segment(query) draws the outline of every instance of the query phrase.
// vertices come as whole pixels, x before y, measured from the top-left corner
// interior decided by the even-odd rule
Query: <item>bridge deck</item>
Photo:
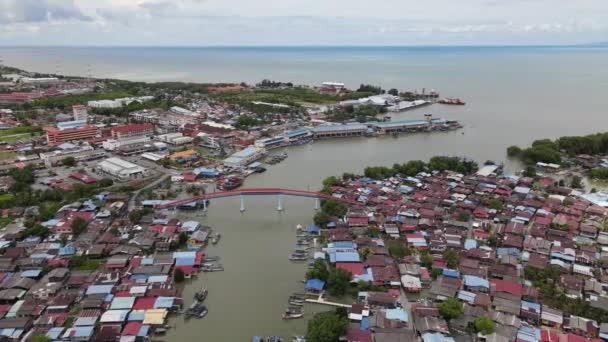
[[[359,203],[353,200],[347,199],[336,198],[332,196],[318,192],[294,189],[278,188],[249,188],[247,189],[242,189],[227,191],[209,193],[184,199],[179,200],[164,204],[159,206],[160,209],[175,207],[180,205],[202,200],[241,196],[258,196],[281,195],[313,198],[328,199],[334,199],[341,202],[352,205],[358,205]]]

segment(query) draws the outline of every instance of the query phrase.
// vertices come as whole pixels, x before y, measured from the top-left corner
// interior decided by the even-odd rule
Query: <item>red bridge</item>
[[[158,209],[164,209],[201,201],[205,202],[205,200],[241,196],[270,196],[274,195],[279,196],[283,195],[288,196],[305,197],[319,199],[332,199],[351,205],[359,205],[360,203],[356,201],[348,199],[336,198],[332,196],[318,192],[314,192],[294,189],[276,188],[250,188],[248,189],[243,189],[228,191],[208,193],[201,195],[158,205]],[[279,210],[282,210],[281,202],[279,197]],[[244,210],[244,206],[242,202],[241,210]]]

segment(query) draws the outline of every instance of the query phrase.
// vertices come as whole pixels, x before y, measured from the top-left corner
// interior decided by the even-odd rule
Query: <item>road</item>
[[[134,208],[136,203],[136,200],[140,193],[143,191],[157,186],[163,182],[167,179],[171,177],[171,175],[169,174],[164,174],[163,176],[142,188],[134,192],[129,201],[129,205],[128,206],[129,210]]]

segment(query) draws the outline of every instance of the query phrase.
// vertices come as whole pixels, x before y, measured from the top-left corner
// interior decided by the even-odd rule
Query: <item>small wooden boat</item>
[[[186,317],[196,317],[201,318],[205,317],[208,312],[208,310],[206,306],[200,302],[196,301],[195,301],[186,312]]]
[[[292,341],[293,342],[305,342],[306,340],[304,336],[298,335],[294,335]]]
[[[203,262],[210,262],[219,261],[220,259],[220,257],[218,256],[210,256],[212,257],[207,257],[203,258]]]
[[[290,255],[289,258],[290,261],[295,262],[304,262],[308,260],[308,256],[298,255]]]
[[[285,320],[288,320],[301,318],[305,315],[302,313],[284,313],[282,317],[284,321]]]
[[[204,272],[209,272],[224,271],[224,267],[222,265],[216,264],[218,265],[212,265],[202,266],[201,269]]]
[[[205,288],[203,288],[195,293],[194,295],[194,299],[200,302],[203,302],[206,298],[208,294],[208,289],[204,287]]]
[[[215,234],[211,239],[211,243],[214,245],[216,245],[219,241],[221,237],[221,234],[219,233],[215,233]]]

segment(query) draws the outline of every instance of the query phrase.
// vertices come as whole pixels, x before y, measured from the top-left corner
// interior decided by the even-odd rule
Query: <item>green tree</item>
[[[327,288],[330,294],[336,296],[342,296],[346,294],[348,290],[352,276],[350,272],[343,269],[334,268],[330,271],[327,283]]]
[[[448,298],[447,300],[440,304],[438,306],[440,314],[447,320],[454,319],[460,317],[463,313],[463,307],[461,303],[457,299],[453,298]]]
[[[51,231],[47,228],[39,224],[35,224],[33,227],[27,228],[25,230],[25,234],[31,236],[37,236],[43,238],[49,235]]]
[[[112,179],[106,178],[102,178],[104,179],[99,180],[98,185],[103,188],[109,187],[113,185],[114,183]]]
[[[178,241],[180,246],[185,246],[188,240],[188,234],[185,232],[181,232],[178,237]]]
[[[432,267],[433,257],[427,252],[423,252],[420,256],[420,260],[421,266],[425,267],[425,268],[429,269]]]
[[[307,271],[306,275],[306,279],[319,279],[325,281],[327,281],[329,277],[329,271],[326,264],[323,260],[318,260],[314,261],[313,267],[309,270]]]
[[[339,338],[345,334],[349,326],[349,322],[348,318],[336,312],[322,312],[317,314],[308,322],[306,340],[312,342],[335,342],[339,341]]]
[[[87,221],[80,217],[76,217],[72,222],[71,226],[72,230],[72,231],[75,235],[79,235],[86,231],[88,225]]]
[[[314,223],[319,226],[324,227],[330,222],[330,218],[331,218],[328,214],[323,211],[320,211],[316,213],[313,219]]]
[[[410,254],[410,252],[406,245],[405,245],[403,241],[399,240],[391,240],[387,243],[388,247],[388,251],[391,256],[396,259],[401,259],[405,256]]]
[[[476,317],[474,321],[474,325],[475,331],[479,332],[484,335],[488,335],[493,333],[494,331],[494,321],[487,317]]]
[[[442,269],[438,268],[433,268],[431,272],[431,275],[432,279],[437,279],[440,275],[444,274],[443,273]]]
[[[447,263],[450,268],[454,269],[458,266],[460,258],[457,252],[452,249],[447,249],[443,252],[443,256]]]
[[[520,147],[513,145],[514,146],[509,146],[507,149],[507,153],[508,157],[513,158],[520,157],[522,153],[522,149]]]
[[[51,340],[48,336],[44,335],[33,335],[30,341],[33,342],[50,342]]]
[[[70,156],[63,159],[62,160],[62,165],[69,167],[75,166],[76,164],[76,159],[73,157]]]
[[[346,214],[348,210],[347,206],[343,203],[337,200],[333,199],[328,199],[323,201],[321,208],[323,212],[330,216],[336,216],[338,217],[346,215]]]
[[[488,206],[490,209],[501,210],[502,210],[503,206],[503,204],[500,200],[496,199],[490,199],[488,202]]]
[[[582,179],[580,176],[574,175],[571,180],[570,183],[570,187],[573,188],[578,189],[583,188],[583,184]]]
[[[174,272],[174,280],[176,283],[180,283],[184,281],[185,279],[185,275],[183,271],[179,268],[176,268]]]
[[[388,93],[389,94],[394,96],[398,96],[399,95],[399,91],[397,89],[393,88],[389,90]]]

